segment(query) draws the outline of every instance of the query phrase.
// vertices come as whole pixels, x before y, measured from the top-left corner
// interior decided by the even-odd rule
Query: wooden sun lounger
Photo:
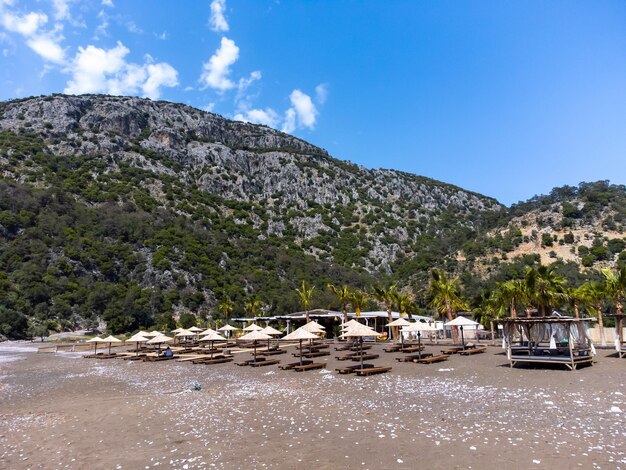
[[[427,358],[432,356],[432,353],[421,353],[421,355],[419,354],[413,354],[404,356],[396,357],[396,360],[400,362],[412,362],[417,359],[423,358]]]
[[[418,352],[424,349],[424,347],[422,346],[407,346],[403,348],[398,349],[400,350],[398,351],[405,353],[409,353]]]
[[[383,348],[383,351],[386,352],[393,353],[391,352],[396,352],[400,351],[401,347],[401,345],[394,345],[392,346],[391,346]]]
[[[217,357],[213,359],[204,359],[197,361],[192,361],[193,364],[214,364],[225,363],[233,361],[233,357]]]
[[[314,352],[306,352],[302,354],[303,357],[310,358],[325,356],[330,355],[330,351],[318,351]],[[301,353],[293,353],[294,358],[295,357],[299,357]]]
[[[287,352],[286,350],[282,349],[276,349],[272,350],[267,350],[259,352],[258,354],[264,356],[270,356],[283,354]]]
[[[267,365],[279,364],[280,362],[280,360],[267,360],[263,361],[259,361],[250,363],[251,366],[254,367],[269,366]]]
[[[294,368],[296,366],[304,365],[308,365],[313,363],[313,361],[309,360],[303,360],[301,365],[300,361],[283,365],[279,366],[280,369],[285,370],[290,370]]]
[[[364,354],[363,356],[357,355],[351,358],[352,361],[360,361],[361,359],[365,360],[369,360],[379,358],[379,355],[377,354]]]
[[[422,355],[422,359],[417,358],[413,360],[414,363],[427,364],[431,363],[435,363],[445,361],[449,358],[449,355],[442,354],[442,355],[433,356],[431,355],[428,357],[423,357],[426,355]]]
[[[370,367],[372,368],[356,369],[355,371],[356,375],[361,376],[367,376],[375,374],[384,373],[388,372],[388,371],[392,370],[392,367]]]
[[[350,360],[357,355],[355,354],[357,353],[352,353],[348,354],[339,356],[336,357],[336,360],[341,361],[345,361]]]
[[[146,356],[145,352],[144,354],[135,355],[123,357],[123,361],[124,360],[132,361],[143,360]]]
[[[336,352],[337,351],[345,351],[349,350],[354,346],[351,344],[345,344],[347,345],[338,346],[334,348]]]
[[[476,347],[472,347],[474,348],[470,348],[463,350],[459,351],[460,356],[461,355],[471,355],[476,354],[483,353],[486,351],[486,347],[480,347],[482,348]]]
[[[360,363],[359,365],[348,366],[339,368],[337,368],[334,370],[340,374],[347,374],[355,372],[355,370],[361,368],[361,367]],[[372,368],[375,367],[371,364],[364,364],[363,367],[366,368]]]
[[[144,363],[145,362],[157,362],[162,361],[171,360],[176,358],[176,356],[169,356],[171,357],[163,356],[147,356],[143,358]]]
[[[463,351],[463,348],[461,347],[452,347],[445,350],[441,350],[442,354],[448,355],[455,354],[461,351]],[[465,348],[468,349],[470,348]]]
[[[236,365],[241,366],[246,366],[250,365],[255,362],[255,359],[251,359],[237,363],[236,364]],[[266,361],[266,358],[264,357],[257,357],[256,361],[257,363],[261,362]]]
[[[300,365],[294,366],[292,369],[297,372],[300,372],[310,370],[320,369],[325,368],[325,363],[310,363],[312,364]]]

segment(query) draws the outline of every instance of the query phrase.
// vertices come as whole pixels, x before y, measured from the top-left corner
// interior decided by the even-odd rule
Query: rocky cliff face
[[[331,158],[326,151],[294,137],[266,127],[233,121],[183,105],[129,97],[55,95],[0,103],[0,132],[37,139],[44,155],[70,160],[89,176],[81,181],[101,194],[109,194],[123,172],[139,171],[138,188],[144,192],[125,195],[139,204],[168,209],[187,217],[199,217],[202,213],[251,227],[250,236],[262,239],[273,237],[291,239],[306,253],[321,259],[335,261],[352,268],[391,273],[398,260],[411,258],[422,249],[423,236],[441,240],[452,237],[460,230],[468,234],[481,229],[483,212],[503,209],[495,200],[429,179],[392,170],[377,169],[373,170]],[[38,171],[45,159],[32,161],[25,158],[3,167],[5,177],[44,187],[49,183],[50,172]],[[84,186],[75,189],[75,197],[90,204],[111,202],[86,193]],[[221,202],[207,209],[198,194],[211,196]],[[0,154],[0,163],[11,157],[12,148],[5,148],[5,155]]]

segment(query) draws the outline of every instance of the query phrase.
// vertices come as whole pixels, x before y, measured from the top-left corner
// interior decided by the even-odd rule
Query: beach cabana
[[[518,363],[539,363],[562,364],[574,371],[579,364],[593,364],[595,350],[588,331],[590,323],[597,320],[590,318],[576,318],[557,316],[549,317],[525,318],[508,318],[500,321],[503,325],[505,344],[511,368]],[[516,341],[517,337],[522,337],[522,342]]]

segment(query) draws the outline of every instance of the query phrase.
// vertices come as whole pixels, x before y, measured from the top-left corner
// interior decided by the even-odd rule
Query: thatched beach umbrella
[[[146,342],[146,344],[158,344],[158,348],[157,355],[161,354],[160,353],[160,347],[162,343],[173,341],[173,338],[167,336],[162,334],[159,334]]]
[[[171,333],[175,334],[180,333],[180,332],[186,330],[183,328],[179,328],[181,327],[177,328],[171,331]]]
[[[138,333],[128,339],[126,342],[135,342],[136,344],[136,355],[138,355],[139,349],[139,343],[146,342],[148,341],[148,338]]]
[[[188,331],[190,331],[194,333],[199,333],[203,331],[201,328],[195,326],[191,326],[193,327],[188,328]]]
[[[360,346],[360,360],[361,370],[363,370],[363,337],[378,337],[382,335],[367,326],[363,325],[359,326],[354,326],[346,331],[340,336],[348,338],[359,338]]]
[[[362,325],[364,324],[354,319],[352,319],[347,322],[341,323],[340,327],[364,326]]]
[[[403,318],[398,318],[398,319],[391,322],[386,325],[386,326],[390,328],[393,327],[403,327],[411,325],[412,324],[405,319]],[[401,332],[400,336],[401,340],[401,347],[404,347],[402,331]]]
[[[254,353],[254,362],[256,362],[256,342],[259,340],[267,340],[272,338],[268,335],[257,330],[258,331],[253,331],[239,338],[240,340],[247,341],[253,341]]]
[[[264,329],[255,323],[253,323],[247,326],[248,327],[243,328],[243,331],[249,332],[254,331],[260,331]]]
[[[195,333],[190,330],[185,329],[181,329],[179,332],[174,335],[174,338],[178,338],[194,337],[195,335]],[[180,343],[180,339],[179,338],[179,343]]]
[[[103,339],[98,336],[96,336],[94,337],[89,340],[85,341],[89,343],[94,343],[94,355],[97,354],[97,351],[96,351],[98,343],[103,342]]]
[[[235,331],[239,329],[240,328],[237,328],[228,324],[218,329],[217,331],[223,332],[225,333],[227,338],[231,336],[232,331]]]
[[[282,338],[280,339],[283,341],[290,341],[297,340],[299,341],[300,355],[300,365],[304,364],[303,363],[302,341],[308,339],[315,339],[316,335],[315,334],[305,330],[304,328],[299,328]]]
[[[108,343],[108,353],[110,356],[111,352],[111,343],[121,343],[122,341],[118,339],[111,335],[109,335],[109,336],[103,339],[102,342]]]
[[[462,348],[465,349],[463,330],[463,326],[475,326],[480,324],[464,317],[459,316],[453,320],[446,323],[446,326],[459,326],[461,334],[462,342]]]
[[[421,332],[424,331],[432,332],[438,329],[425,323],[419,322],[412,323],[402,329],[402,332],[417,332],[418,340],[418,356],[421,360]]]
[[[206,335],[198,341],[206,341],[210,342],[209,349],[210,347],[210,358],[213,359],[213,345],[215,341],[227,341],[227,339],[217,333],[218,332],[213,331],[213,332]]]
[[[216,331],[210,328],[208,328],[199,333],[199,336],[204,336],[209,335],[213,333],[217,333]]]
[[[282,335],[283,333],[273,328],[273,327],[268,326],[262,330],[261,331],[261,332],[273,337]],[[270,347],[270,341],[268,338],[267,350],[269,351]]]

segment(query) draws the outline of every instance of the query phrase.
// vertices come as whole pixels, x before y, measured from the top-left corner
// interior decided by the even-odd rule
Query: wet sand
[[[626,360],[609,357],[610,351],[599,351],[597,364],[573,372],[560,368],[510,368],[500,348],[489,347],[485,354],[467,357],[453,356],[445,363],[424,365],[394,361],[402,353],[385,353],[376,345],[380,358],[370,362],[394,367],[390,373],[366,378],[337,375],[333,368],[353,364],[335,361],[336,352],[323,359],[328,370],[299,373],[279,370],[276,365],[263,368],[238,367],[233,364],[199,365],[169,361],[157,363],[85,359],[74,353],[38,354],[13,345],[0,345],[0,468],[14,469],[39,468],[101,469],[197,468],[394,469],[427,468],[431,469],[626,468]],[[284,364],[293,360],[290,352],[279,357]],[[194,381],[202,385],[201,391],[192,391]],[[438,352],[442,346],[428,346],[427,351]]]

